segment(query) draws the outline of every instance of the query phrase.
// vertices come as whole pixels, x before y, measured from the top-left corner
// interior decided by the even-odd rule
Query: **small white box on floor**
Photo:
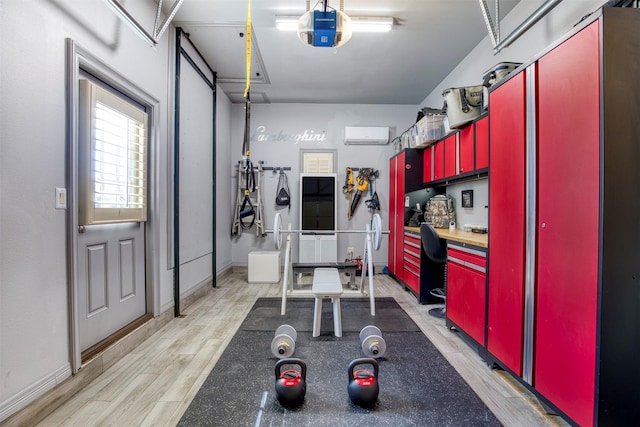
[[[280,263],[280,251],[253,251],[248,253],[248,283],[278,283],[280,280],[280,272],[281,268]]]

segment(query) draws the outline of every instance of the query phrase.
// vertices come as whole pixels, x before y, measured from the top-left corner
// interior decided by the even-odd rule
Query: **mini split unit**
[[[389,143],[389,127],[375,126],[345,126],[345,136],[344,141],[345,145],[383,145]]]

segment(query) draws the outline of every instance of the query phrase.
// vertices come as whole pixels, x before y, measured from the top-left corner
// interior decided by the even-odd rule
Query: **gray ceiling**
[[[478,0],[344,0],[344,13],[354,16],[392,16],[397,24],[390,33],[355,33],[347,44],[339,48],[315,48],[304,45],[293,32],[280,32],[275,27],[275,15],[302,15],[306,9],[306,0],[251,0],[253,32],[251,102],[292,103],[419,104],[443,79],[488,33]],[[218,76],[218,82],[233,102],[244,102],[246,41],[240,34],[246,32],[247,0],[185,0],[172,21],[186,32]],[[519,0],[500,0],[500,16],[506,15]],[[328,5],[339,10],[340,0],[329,0]],[[493,12],[495,1],[487,0],[488,8]],[[316,1],[312,0],[310,4],[313,10]]]

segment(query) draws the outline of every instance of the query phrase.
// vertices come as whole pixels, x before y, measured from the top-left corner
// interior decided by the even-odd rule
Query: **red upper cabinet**
[[[489,166],[489,157],[488,159],[489,151],[489,117],[485,116],[475,123],[475,169],[478,170],[486,168]]]
[[[434,180],[439,180],[445,178],[445,144],[443,140],[437,142],[433,145],[434,155],[434,161],[433,165],[434,175]]]
[[[423,153],[424,179],[425,184],[446,179],[455,179],[460,176],[472,173],[480,169],[488,169],[488,116],[484,116],[480,121],[472,123],[459,129],[425,149]],[[477,125],[481,133],[479,149],[484,151],[479,154],[481,160],[480,167],[476,165],[478,137],[476,127]]]
[[[459,173],[463,174],[474,171],[474,150],[475,128],[475,124],[472,124],[459,130]]]
[[[488,323],[487,348],[498,360],[518,375],[522,375],[523,348],[525,255],[525,180],[526,96],[525,73],[524,70],[490,93],[490,158],[489,203],[489,255],[490,265],[488,279]]]
[[[423,182],[428,183],[434,180],[433,173],[433,160],[434,150],[432,145],[423,150]]]
[[[447,178],[455,176],[457,173],[457,146],[457,132],[447,137],[444,141],[444,159],[445,163],[444,170],[444,177]]]

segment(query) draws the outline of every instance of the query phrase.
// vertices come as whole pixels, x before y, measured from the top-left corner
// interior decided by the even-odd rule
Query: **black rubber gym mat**
[[[347,392],[347,367],[350,361],[363,356],[358,331],[345,331],[342,338],[334,337],[331,324],[323,328],[321,336],[313,339],[311,332],[298,330],[294,356],[303,360],[307,365],[307,390],[304,404],[295,410],[283,409],[275,397],[275,364],[278,359],[271,354],[270,347],[276,327],[284,323],[292,324],[297,319],[314,315],[306,300],[290,299],[286,316],[279,316],[280,304],[272,306],[280,320],[267,331],[253,330],[255,323],[253,310],[229,344],[180,421],[179,426],[448,426],[499,426],[498,420],[437,350],[395,301],[388,301],[385,310],[393,310],[408,323],[401,332],[390,330],[378,316],[371,318],[368,312],[368,300],[348,301],[368,313],[359,320],[365,324],[376,324],[381,330],[387,345],[387,354],[379,360],[379,401],[371,411],[351,404]],[[260,299],[253,308],[265,308],[270,302]],[[377,308],[383,305],[376,298]]]
[[[398,332],[421,331],[418,327],[400,307],[394,299],[389,297],[376,298],[375,310],[376,315],[372,318],[368,298],[341,298],[340,304],[343,332],[359,332],[364,326],[373,325],[390,332]],[[284,316],[280,316],[281,298],[260,298],[245,319],[240,330],[253,331],[275,331],[277,327],[285,323],[291,325],[298,332],[309,332],[313,331],[314,298],[288,298],[287,303],[287,310]],[[323,304],[321,331],[333,331],[333,307],[330,299],[324,298]]]

